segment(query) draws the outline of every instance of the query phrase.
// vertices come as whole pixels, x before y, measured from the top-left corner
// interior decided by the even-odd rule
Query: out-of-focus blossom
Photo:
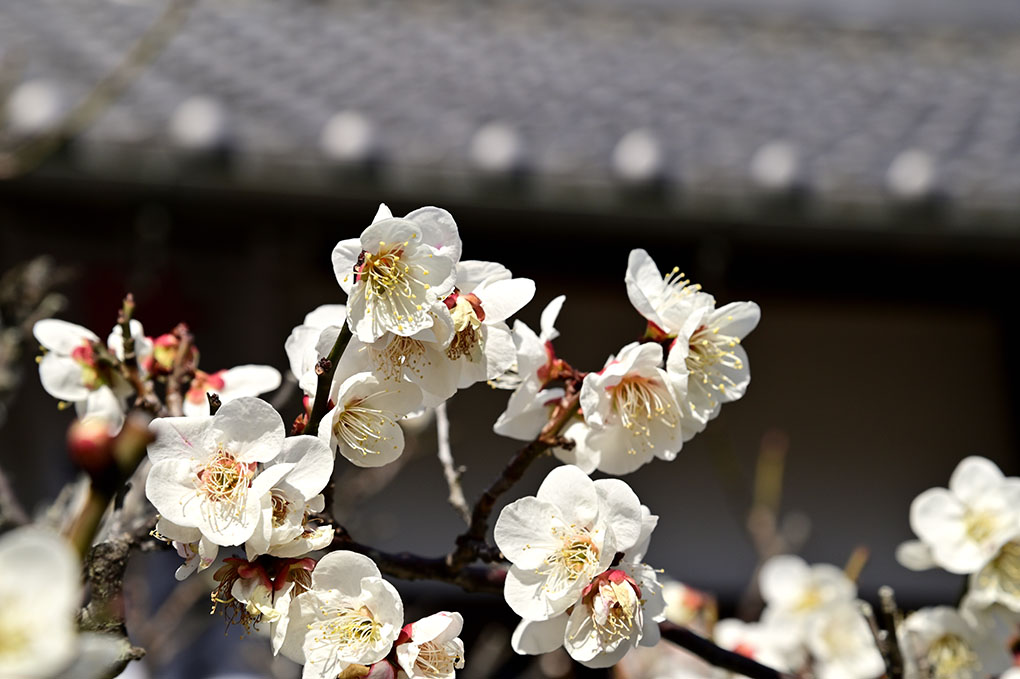
[[[912,502],[910,512],[911,527],[920,539],[900,546],[896,557],[908,568],[919,569],[936,565],[954,573],[969,574],[978,572],[998,554],[1004,545],[1020,536],[1020,479],[1005,477],[994,463],[982,457],[972,456],[962,460],[951,476],[948,489],[935,488],[925,491]]]
[[[254,397],[277,389],[281,383],[281,375],[274,367],[263,365],[243,365],[209,374],[196,369],[183,403],[183,411],[186,416],[208,416],[210,411],[207,394],[211,392],[219,396],[221,403],[225,403],[240,397]]]

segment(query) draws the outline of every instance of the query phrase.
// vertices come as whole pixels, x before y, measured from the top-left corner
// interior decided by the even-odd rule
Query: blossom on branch
[[[634,546],[641,534],[641,507],[638,498],[626,484],[617,480],[592,481],[583,471],[573,466],[563,466],[551,471],[541,485],[536,496],[520,498],[503,509],[495,525],[494,538],[502,553],[512,564],[507,574],[504,592],[508,605],[525,620],[545,620],[560,615],[577,602],[592,579],[609,568],[617,553]]]
[[[259,464],[268,462],[280,455],[284,445],[284,426],[279,414],[267,403],[257,398],[243,397],[223,405],[213,417],[168,417],[154,420],[150,426],[157,439],[147,447],[152,465],[145,486],[146,495],[162,516],[178,526],[196,528],[213,543],[223,546],[239,545],[251,537],[259,521],[263,497],[290,468],[286,465],[276,465],[260,471]]]
[[[240,397],[254,397],[277,389],[281,383],[281,375],[274,367],[263,365],[244,365],[208,374],[196,369],[183,403],[184,416],[199,416],[208,415],[210,411],[207,394],[211,392],[219,396],[221,403],[226,403]]]
[[[51,396],[74,405],[78,418],[98,417],[109,423],[112,432],[118,431],[123,424],[126,398],[133,392],[131,386],[111,362],[100,355],[103,348],[97,335],[84,327],[56,319],[43,319],[34,324],[33,333],[45,352],[39,362],[39,373],[42,386]]]
[[[673,460],[683,444],[682,425],[685,415],[679,404],[684,390],[683,381],[662,369],[662,348],[656,344],[631,343],[620,350],[618,355],[609,359],[601,371],[585,376],[580,395],[580,402],[585,421],[592,430],[586,445],[599,452],[598,470],[619,475],[633,472],[656,457],[669,461]]]
[[[321,357],[326,356],[336,341],[341,328],[346,322],[346,309],[345,305],[331,304],[318,307],[306,315],[302,324],[293,329],[285,342],[285,351],[287,355],[290,370],[303,392],[308,396],[314,397],[317,384],[317,376],[315,369]]]
[[[383,382],[371,373],[361,372],[351,376],[338,386],[334,386],[335,392],[331,400],[336,404],[319,422],[318,437],[328,445],[330,450],[337,451],[355,465],[362,467],[376,467],[390,463],[402,454],[404,446],[404,434],[397,421],[420,407],[422,398],[420,390],[414,384]]]
[[[278,650],[291,659],[304,665],[302,679],[334,679],[352,665],[369,666],[386,658],[400,633],[403,622],[403,606],[397,591],[383,579],[374,562],[367,557],[348,551],[328,553],[316,564],[308,590],[297,595],[290,604],[289,619],[284,640]]]
[[[460,241],[455,221],[446,211],[431,207],[421,208],[401,218],[392,217],[388,209],[382,205],[375,221],[358,238],[341,241],[333,250],[332,261],[337,280],[348,297],[347,308],[348,322],[354,335],[364,343],[373,343],[388,332],[408,338],[433,324],[432,306],[445,298],[453,291],[456,265],[460,255]]]
[[[396,642],[395,649],[398,664],[409,679],[454,679],[457,670],[464,667],[464,645],[459,635],[463,627],[463,618],[458,612],[443,612],[437,613],[405,626]]]

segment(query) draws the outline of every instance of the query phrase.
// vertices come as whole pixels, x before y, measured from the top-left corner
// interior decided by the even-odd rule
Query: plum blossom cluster
[[[396,218],[384,204],[360,237],[340,241],[331,252],[334,275],[347,300],[311,309],[283,343],[292,385],[301,390],[303,407],[284,420],[285,392],[275,405],[258,397],[281,387],[281,374],[270,366],[250,365],[208,372],[199,368],[199,352],[185,324],[157,337],[146,336],[129,295],[107,340],[81,326],[57,320],[38,321],[33,331],[43,350],[38,369],[44,389],[81,418],[69,439],[75,459],[92,476],[92,490],[114,494],[109,479],[137,472],[157,518],[145,528],[180,554],[178,580],[206,570],[213,607],[230,622],[267,634],[273,652],[303,665],[302,678],[452,679],[465,663],[462,615],[445,610],[406,624],[402,597],[382,573],[407,578],[407,560],[452,583],[501,582],[506,603],[521,619],[511,638],[512,650],[529,656],[562,651],[584,666],[603,669],[623,662],[628,677],[724,678],[730,674],[661,643],[665,620],[697,630],[713,640],[719,653],[802,678],[875,679],[891,672],[890,642],[898,649],[907,679],[1016,679],[1008,649],[1020,621],[1020,479],[1009,478],[983,457],[963,460],[945,489],[929,489],[913,502],[909,518],[919,540],[903,544],[896,555],[910,569],[937,567],[969,577],[961,606],[925,608],[904,617],[883,641],[852,577],[837,567],[782,554],[763,563],[757,580],[764,606],[759,621],[717,620],[711,597],[666,579],[644,561],[658,519],[623,480],[591,474],[629,475],[655,459],[669,461],[729,403],[743,397],[751,378],[743,342],[761,318],[754,302],[720,303],[676,268],[663,275],[647,251],[631,251],[624,276],[625,292],[644,325],[597,370],[579,370],[556,352],[557,322],[566,298],[556,297],[542,310],[537,331],[513,317],[535,297],[535,284],[495,262],[463,259],[458,225],[447,211],[429,206]],[[386,554],[354,542],[331,511],[337,465],[364,468],[393,464],[404,453],[407,424],[465,389],[482,382],[512,392],[493,429],[499,435],[530,442],[466,515],[470,524],[445,560]],[[26,574],[0,580],[0,676],[93,678],[104,674],[127,654],[124,641],[77,632],[73,619],[82,597],[81,566],[66,541],[35,526],[0,537],[0,571]],[[549,472],[536,493],[505,505],[493,527],[494,549],[485,539],[495,499],[521,477],[525,466],[547,450],[564,463]],[[74,541],[84,554],[100,528],[97,523]],[[116,447],[137,447],[135,461]],[[459,474],[446,469],[451,489]],[[148,413],[139,428],[134,411]]]
[[[523,619],[513,634],[513,650],[523,654],[542,654],[564,647],[573,659],[589,667],[607,667],[615,664],[636,645],[653,646],[659,642],[658,623],[664,620],[664,603],[655,571],[642,562],[658,518],[650,513],[625,482],[615,479],[592,480],[577,466],[566,465],[550,471],[535,496],[521,498],[502,510],[495,527],[495,540],[502,553],[511,563],[505,582],[505,597],[509,606]]]
[[[741,398],[750,380],[742,340],[758,323],[758,307],[747,301],[722,306],[675,270],[662,277],[647,252],[632,251],[625,274],[626,293],[647,324],[634,340],[609,357],[600,371],[584,372],[573,367],[552,348],[564,297],[556,297],[541,314],[539,333],[511,318],[532,300],[536,285],[496,262],[463,259],[458,225],[447,211],[429,206],[396,218],[384,204],[360,237],[340,241],[331,253],[335,277],[347,300],[312,309],[283,343],[293,383],[303,392],[303,408],[288,428],[277,407],[258,397],[281,387],[281,374],[270,366],[248,365],[213,372],[199,368],[199,352],[186,325],[152,338],[145,333],[129,296],[106,342],[85,327],[57,320],[40,321],[33,330],[43,349],[38,366],[43,387],[62,403],[73,404],[82,422],[72,440],[87,448],[110,447],[134,409],[149,413],[143,492],[159,515],[151,534],[174,547],[182,559],[177,579],[208,570],[213,579],[212,603],[230,622],[269,633],[272,650],[302,664],[305,679],[357,676],[453,677],[464,664],[461,615],[443,611],[405,625],[402,599],[371,558],[342,547],[350,540],[329,509],[336,464],[379,468],[403,455],[407,420],[442,404],[460,390],[482,382],[514,391],[493,429],[508,437],[540,442],[566,464],[550,473],[535,497],[524,497],[502,510],[493,537],[506,562],[505,599],[522,620],[512,639],[517,652],[536,655],[562,647],[579,663],[608,668],[637,646],[655,646],[665,607],[656,571],[643,562],[657,519],[622,480],[588,478],[596,470],[615,475],[629,474],[655,458],[669,460],[718,413],[722,403]],[[110,478],[102,466],[113,458],[93,455],[87,468],[98,488]]]
[[[527,441],[538,435],[556,404],[579,384],[579,411],[568,420],[562,434],[572,444],[553,449],[558,458],[589,473],[596,470],[617,476],[632,473],[655,458],[673,461],[682,447],[720,413],[722,404],[740,399],[750,383],[749,360],[740,342],[757,326],[761,313],[754,302],[735,302],[718,307],[715,299],[675,269],[663,276],[645,250],[631,251],[625,277],[628,298],[647,323],[643,336],[609,357],[600,371],[581,374],[556,355],[552,342],[560,335],[554,326],[565,299],[558,297],[543,311],[538,335],[520,320],[513,327],[518,356],[513,372],[495,384],[515,391],[495,426],[496,433]]]

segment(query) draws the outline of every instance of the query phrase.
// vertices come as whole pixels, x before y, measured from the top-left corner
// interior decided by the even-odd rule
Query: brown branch
[[[321,359],[316,367],[316,372],[318,377],[314,402],[306,424],[301,433],[316,435],[320,420],[326,414],[331,388],[332,380],[339,361],[352,338],[352,334],[348,324],[343,323],[334,345],[327,356]]]
[[[460,482],[463,469],[457,467],[452,455],[449,430],[449,421],[446,410],[446,402],[438,405],[435,410],[437,437],[437,453],[449,490],[448,501],[469,526],[471,521],[471,511],[468,506]]]
[[[519,451],[510,461],[499,476],[484,492],[474,505],[468,529],[456,539],[456,549],[447,556],[448,565],[456,571],[480,556],[491,556],[492,548],[484,541],[488,530],[488,521],[498,498],[520,480],[530,464],[542,454],[562,443],[559,437],[560,431],[577,411],[579,400],[579,392],[576,382],[568,382],[567,392],[536,439]]]
[[[745,656],[724,649],[687,628],[665,622],[660,624],[662,638],[672,642],[692,653],[711,665],[731,671],[751,679],[794,679],[793,675],[780,672],[759,663]]]
[[[131,332],[130,322],[135,308],[135,302],[132,294],[128,293],[124,298],[117,322],[121,330],[123,351],[123,359],[118,360],[118,367],[121,374],[129,383],[135,391],[136,395],[135,406],[144,410],[155,416],[163,414],[164,410],[163,405],[155,394],[151,380],[143,379],[139,370],[134,337]]]
[[[506,572],[505,567],[498,565],[479,567],[452,568],[445,557],[424,557],[406,552],[388,553],[354,541],[339,527],[331,549],[353,551],[369,557],[376,563],[381,571],[390,576],[406,580],[432,580],[456,585],[469,592],[497,594],[502,594]]]
[[[898,641],[897,630],[901,621],[901,615],[895,600],[894,593],[890,586],[879,587],[878,593],[880,601],[880,608],[877,620],[881,628],[881,642],[879,648],[886,663],[888,679],[902,679],[904,675],[904,660]]]

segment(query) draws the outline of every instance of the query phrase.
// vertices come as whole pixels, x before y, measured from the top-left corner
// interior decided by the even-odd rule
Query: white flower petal
[[[494,531],[494,540],[505,557],[513,563],[523,569],[532,570],[539,568],[545,561],[547,555],[560,546],[551,535],[552,527],[561,523],[557,518],[559,511],[557,506],[528,495],[504,507],[497,520]]]
[[[163,460],[174,460],[187,459],[204,460],[210,456],[215,442],[210,442],[208,438],[212,424],[213,418],[205,415],[205,417],[168,417],[154,419],[148,426],[156,438],[147,448],[149,458],[154,464]]]
[[[536,621],[522,620],[515,629],[511,641],[512,648],[516,653],[524,655],[537,655],[551,652],[563,646],[566,627],[568,619],[567,614],[562,614],[548,620]]]
[[[259,398],[243,397],[223,404],[214,417],[209,437],[241,462],[267,462],[280,453],[285,436],[285,429],[280,415],[267,403]]]
[[[486,284],[483,290],[478,293],[485,315],[484,322],[488,324],[506,320],[530,302],[535,293],[535,284],[532,280],[525,278],[517,278],[509,280],[501,280]]]
[[[35,323],[33,327],[33,334],[38,342],[49,351],[69,356],[73,350],[87,341],[98,342],[99,338],[96,334],[82,326],[57,319],[43,319]]]
[[[91,392],[83,383],[82,367],[78,362],[66,356],[51,352],[43,356],[39,364],[39,375],[42,386],[50,396],[65,401],[72,402],[85,400]]]
[[[590,524],[599,513],[599,495],[593,482],[585,473],[578,468],[570,465],[565,465],[550,471],[536,493],[538,500],[551,504],[558,508],[564,521],[584,525]]]
[[[345,595],[353,597],[359,596],[361,589],[361,582],[364,578],[381,577],[381,573],[375,563],[369,557],[349,551],[334,551],[324,556],[317,563],[312,573],[312,589],[323,590],[336,589]]]

